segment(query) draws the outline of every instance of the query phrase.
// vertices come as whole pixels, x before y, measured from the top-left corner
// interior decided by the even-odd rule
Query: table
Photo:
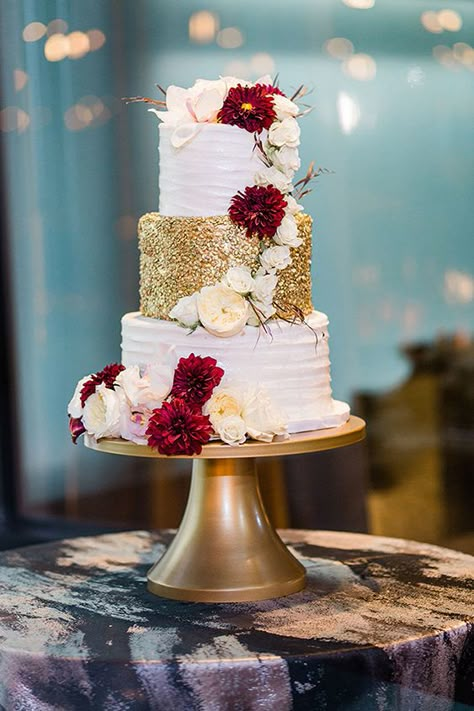
[[[465,704],[474,703],[474,557],[424,544],[352,533],[293,531],[281,531],[281,536],[307,568],[307,589],[284,598],[247,603],[188,603],[156,597],[144,585],[148,568],[169,543],[174,533],[138,531],[67,540],[0,553],[0,703],[7,709],[31,709],[37,711],[101,710],[214,711],[285,711],[290,709],[448,711],[454,698]]]

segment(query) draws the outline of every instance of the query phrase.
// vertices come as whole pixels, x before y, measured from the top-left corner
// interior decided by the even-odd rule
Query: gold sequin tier
[[[138,230],[140,253],[140,309],[142,314],[149,317],[169,320],[169,312],[181,297],[190,295],[205,286],[214,284],[219,281],[230,267],[244,265],[256,270],[259,265],[259,237],[248,238],[243,229],[235,225],[227,215],[206,217],[186,217],[164,216],[156,212],[147,214],[140,218]],[[299,235],[304,241],[300,247],[291,250],[292,264],[280,273],[275,301],[278,307],[278,316],[290,316],[297,310],[307,315],[313,310],[311,299],[311,217],[303,214],[296,215]]]

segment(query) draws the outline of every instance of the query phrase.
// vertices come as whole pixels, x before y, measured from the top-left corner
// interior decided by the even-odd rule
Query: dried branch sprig
[[[302,309],[293,304],[286,303],[282,304],[278,304],[274,302],[274,305],[277,310],[278,318],[291,325],[297,323],[306,326],[313,334],[315,338],[315,346],[317,347],[319,341],[319,337],[316,329],[311,326],[306,320],[305,315]],[[289,312],[291,315],[287,316]]]
[[[258,133],[254,133],[254,138],[255,142],[252,150],[260,152],[260,158],[267,168],[272,166],[272,164],[266,153],[265,154],[263,143]]]
[[[309,166],[306,175],[301,179],[295,183],[294,187],[296,191],[294,195],[295,199],[299,200],[303,197],[311,192],[312,188],[307,187],[310,183],[312,181],[324,174],[331,174],[334,172],[328,169],[322,168],[314,169],[314,161],[312,161]]]
[[[161,108],[166,108],[166,102],[161,100],[154,99],[147,97],[138,96],[134,97],[122,97],[122,99],[126,104],[132,103],[136,103],[141,102],[155,105]]]

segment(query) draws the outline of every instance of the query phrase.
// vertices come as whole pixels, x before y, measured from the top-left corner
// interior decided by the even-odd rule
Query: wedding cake
[[[311,288],[312,221],[299,203],[318,173],[311,167],[299,182],[294,176],[299,167],[300,119],[307,111],[301,103],[304,86],[289,99],[268,76],[253,83],[226,76],[215,81],[197,80],[190,90],[170,85],[163,101],[145,99],[159,120],[159,209],[140,218],[138,229],[140,256],[140,311],[126,314],[122,320],[122,362],[80,379],[68,409],[73,442],[84,432],[95,438],[119,437],[153,447],[164,454],[198,454],[209,439],[218,438],[230,445],[242,445],[248,438],[270,441],[304,431],[341,426],[349,417],[349,406],[332,398],[328,341],[328,318],[313,308]]]

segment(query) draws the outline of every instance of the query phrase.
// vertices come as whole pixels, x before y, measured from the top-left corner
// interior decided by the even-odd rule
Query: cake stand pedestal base
[[[255,458],[243,459],[195,459],[188,502],[179,530],[167,551],[148,573],[148,589],[155,594],[179,600],[210,602],[253,601],[288,595],[305,588],[305,570],[302,564],[290,553],[273,528],[264,509],[259,490]]]
[[[148,590],[157,595],[178,600],[198,602],[231,602],[254,601],[284,596],[302,590],[305,584],[305,569],[283,543],[269,521],[261,499],[256,471],[256,458],[260,457],[293,455],[327,450],[359,442],[365,435],[365,423],[359,418],[352,416],[340,427],[296,434],[285,440],[268,443],[250,442],[232,448],[221,442],[213,442],[204,446],[201,455],[194,457],[191,487],[184,517],[174,540],[164,555],[148,572]],[[104,452],[132,456],[160,458],[164,456],[148,447],[117,439],[103,439],[98,442],[86,435],[85,446]]]

